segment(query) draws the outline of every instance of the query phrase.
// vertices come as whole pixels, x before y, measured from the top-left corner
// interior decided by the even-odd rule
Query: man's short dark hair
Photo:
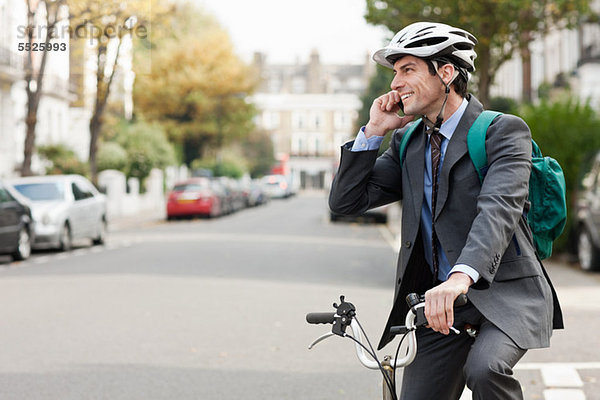
[[[452,83],[451,86],[457,94],[464,98],[467,96],[467,81],[465,76],[460,71],[458,75]],[[426,63],[428,66],[429,71],[433,76],[437,75],[437,72],[431,60],[427,60]],[[446,59],[435,59],[438,63],[438,67],[447,64],[453,64],[458,71],[458,67],[453,63]]]

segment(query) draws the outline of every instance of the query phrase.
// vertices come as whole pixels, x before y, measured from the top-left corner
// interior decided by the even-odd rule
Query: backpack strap
[[[477,118],[469,130],[467,136],[467,145],[470,157],[473,163],[479,177],[480,183],[482,183],[488,169],[487,160],[487,155],[485,146],[485,142],[487,131],[492,121],[498,116],[503,113],[489,110],[484,110]]]
[[[407,130],[403,135],[401,139],[399,151],[400,161],[400,167],[402,168],[404,160],[406,156],[407,146],[411,137],[413,133],[420,124],[422,122],[422,118],[417,119]]]

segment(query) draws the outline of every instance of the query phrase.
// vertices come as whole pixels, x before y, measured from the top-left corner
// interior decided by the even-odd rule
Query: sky
[[[250,62],[255,51],[265,52],[268,63],[293,63],[298,60],[306,63],[312,50],[317,48],[322,62],[339,64],[363,63],[366,57],[385,44],[391,36],[387,29],[367,24],[363,17],[366,10],[365,0],[194,0],[195,4],[214,16],[229,33],[237,53],[243,60]]]

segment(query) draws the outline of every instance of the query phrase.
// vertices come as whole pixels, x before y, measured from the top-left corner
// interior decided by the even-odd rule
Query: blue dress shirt
[[[421,212],[421,224],[423,231],[423,238],[426,260],[431,267],[432,263],[432,217],[431,212],[432,180],[431,149],[429,137],[428,138],[426,148],[425,166],[424,177],[424,199]],[[451,117],[444,121],[440,129],[442,136],[441,148],[440,171],[441,171],[445,154],[450,140],[468,104],[468,100],[464,99],[462,103],[457,110]],[[458,264],[453,267],[451,267],[440,243],[438,247],[439,270],[438,279],[444,282],[453,272],[462,272],[468,275],[476,282],[479,278],[479,274],[476,270],[469,266],[464,264]],[[359,151],[374,150],[379,149],[384,137],[379,136],[372,136],[367,139],[364,132],[364,127],[362,127],[359,132],[350,151]]]

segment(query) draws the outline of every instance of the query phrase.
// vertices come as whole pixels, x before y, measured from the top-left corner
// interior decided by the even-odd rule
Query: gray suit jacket
[[[481,279],[469,289],[468,298],[482,314],[524,349],[548,347],[552,328],[562,328],[562,316],[556,295],[547,274],[532,245],[531,233],[523,214],[528,194],[528,184],[531,166],[531,136],[528,127],[520,118],[510,115],[503,115],[495,119],[487,132],[486,145],[489,169],[482,185],[468,154],[466,138],[468,130],[483,109],[479,101],[470,95],[469,104],[448,145],[440,174],[435,222],[437,235],[451,265],[459,263],[469,265],[478,271]],[[329,200],[330,209],[337,213],[351,215],[362,213],[371,208],[396,201],[402,200],[402,246],[398,260],[394,304],[378,348],[384,347],[392,338],[388,333],[390,326],[401,325],[408,309],[404,299],[409,292],[423,292],[431,286],[431,272],[424,259],[422,241],[420,235],[420,218],[423,196],[426,135],[422,133],[414,135],[407,147],[406,156],[400,169],[399,146],[404,129],[393,132],[390,148],[378,159],[376,151],[350,152],[351,144],[342,147],[340,166],[333,183]]]

